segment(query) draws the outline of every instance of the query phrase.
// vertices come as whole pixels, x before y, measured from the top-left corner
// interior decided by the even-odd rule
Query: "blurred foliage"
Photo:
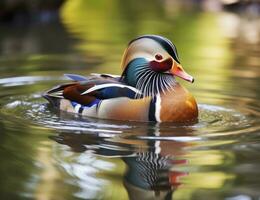
[[[222,13],[203,12],[197,9],[196,5],[184,7],[177,1],[146,0],[142,1],[134,0],[129,1],[115,0],[66,0],[62,6],[59,12],[61,22],[51,21],[47,23],[36,24],[18,23],[18,26],[1,25],[0,38],[1,106],[18,98],[23,99],[32,94],[38,94],[61,81],[59,80],[63,73],[77,73],[86,75],[92,72],[100,72],[120,74],[121,70],[119,66],[122,54],[129,41],[142,34],[158,34],[167,37],[176,44],[182,64],[186,70],[194,76],[197,81],[192,85],[182,82],[187,88],[191,89],[199,102],[226,106],[226,100],[232,95],[238,105],[245,106],[247,102],[257,105],[257,100],[248,97],[259,98],[259,49],[257,33],[253,32],[257,21],[240,19],[237,15],[227,16]],[[127,198],[127,192],[123,185],[123,177],[127,165],[119,158],[110,159],[94,155],[90,156],[85,152],[73,152],[67,147],[51,141],[47,136],[55,134],[50,130],[41,125],[33,126],[25,119],[16,119],[15,115],[21,116],[25,115],[26,104],[20,109],[1,109],[0,122],[1,131],[0,140],[0,155],[2,160],[0,168],[0,199],[35,199],[80,199],[79,193],[83,190],[95,185],[87,184],[89,179],[100,186],[96,195],[101,195],[105,198]],[[210,192],[204,198],[211,197],[215,194],[215,199],[222,198],[225,192],[230,189],[231,182],[236,180],[236,174],[231,173],[229,167],[237,164],[236,159],[240,156],[232,151],[224,151],[220,149],[209,149],[211,147],[234,143],[235,139],[231,138],[227,140],[217,140],[216,142],[204,141],[199,145],[203,150],[179,149],[190,162],[180,169],[191,173],[181,179],[184,184],[172,195],[178,199],[190,199],[201,193],[205,194],[207,188]],[[43,76],[45,80],[19,85],[11,86],[4,82],[4,77]],[[223,27],[224,22],[236,22],[240,20],[238,29],[227,31],[227,27]],[[38,11],[42,11],[39,17],[46,17],[45,8],[40,6]],[[109,163],[111,167],[106,169],[100,167],[100,163],[104,164]],[[230,39],[227,35],[233,31],[237,37]],[[74,169],[83,170],[81,176],[77,175]],[[236,98],[241,93],[245,94],[246,98]],[[143,147],[141,143],[136,151],[140,151]],[[255,34],[247,36],[245,32]],[[86,180],[82,178],[83,174],[87,176]],[[36,99],[42,104],[43,100]],[[82,159],[87,163],[80,163]],[[250,45],[245,38],[249,39]],[[68,134],[63,137],[68,138]]]
[[[219,25],[215,14],[209,13],[203,13],[192,10],[188,13],[177,12],[173,13],[166,9],[169,6],[175,7],[175,3],[168,5],[160,1],[149,2],[129,1],[123,3],[119,0],[109,1],[73,0],[68,0],[63,6],[61,12],[62,21],[69,32],[82,41],[76,47],[89,55],[94,54],[99,56],[103,61],[96,70],[98,72],[117,73],[121,73],[120,64],[121,57],[125,47],[130,40],[142,34],[155,34],[162,35],[172,40],[176,45],[183,65],[187,71],[194,75],[196,82],[196,87],[209,87],[204,83],[209,79],[213,79],[219,84],[210,85],[212,89],[219,89],[224,87],[224,79],[229,78],[226,69],[230,64],[232,57],[228,44],[224,37]]]

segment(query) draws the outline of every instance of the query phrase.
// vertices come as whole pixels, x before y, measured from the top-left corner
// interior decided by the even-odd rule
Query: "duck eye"
[[[162,60],[163,58],[161,54],[156,54],[155,57],[156,60]]]

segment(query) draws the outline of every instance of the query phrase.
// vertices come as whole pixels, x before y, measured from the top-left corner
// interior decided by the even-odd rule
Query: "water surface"
[[[0,68],[1,72],[0,83],[0,138],[0,154],[1,158],[0,175],[0,199],[158,199],[260,199],[259,187],[260,147],[260,69],[259,26],[254,26],[260,19],[256,16],[249,18],[245,15],[223,11],[216,13],[204,11],[189,10],[185,14],[179,10],[169,11],[167,3],[148,3],[137,7],[128,1],[123,3],[115,0],[108,3],[89,1],[87,5],[82,1],[67,1],[60,10],[61,21],[48,24],[34,24],[26,27],[6,26],[1,27],[0,40]],[[200,114],[198,122],[193,124],[147,123],[125,122],[93,119],[54,111],[41,96],[44,91],[57,84],[66,82],[63,73],[76,73],[84,75],[94,72],[100,72],[120,74],[120,59],[128,41],[139,35],[148,33],[164,35],[176,43],[183,67],[196,78],[195,84],[180,83],[190,90],[198,101]],[[251,35],[243,31],[245,27],[250,30]]]

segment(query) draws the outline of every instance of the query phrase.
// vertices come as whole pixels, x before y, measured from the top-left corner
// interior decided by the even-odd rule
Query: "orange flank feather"
[[[198,109],[197,104],[194,97],[189,93],[190,92],[178,84],[174,89],[174,91],[168,92],[165,94],[161,94],[161,108],[160,115],[161,121],[168,121],[181,122],[190,121],[198,118]]]

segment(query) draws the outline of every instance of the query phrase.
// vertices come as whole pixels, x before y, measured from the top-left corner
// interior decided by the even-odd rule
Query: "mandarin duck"
[[[86,77],[74,74],[66,74],[64,75],[73,80],[72,82],[59,85],[47,91],[43,95],[53,106],[63,111],[80,114],[86,116],[104,119],[138,121],[173,122],[184,122],[197,120],[198,114],[198,109],[197,104],[193,96],[183,87],[178,83],[175,77],[177,76],[192,83],[194,80],[192,76],[185,72],[180,63],[176,47],[169,39],[156,35],[144,35],[131,40],[123,55],[121,66],[123,70],[121,76],[106,74],[92,74]]]

